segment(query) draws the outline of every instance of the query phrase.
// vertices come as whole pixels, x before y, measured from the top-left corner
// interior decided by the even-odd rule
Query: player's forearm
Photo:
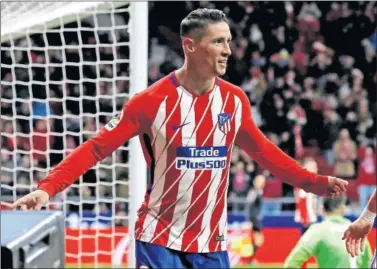
[[[50,174],[39,184],[38,189],[41,189],[49,193],[50,197],[62,191],[77,180],[77,179],[98,162],[108,156],[126,141],[136,134],[136,127],[126,122],[122,123],[111,131],[108,131],[103,128],[98,135],[85,142],[68,155],[62,162],[58,164],[56,168],[52,170]]]
[[[293,159],[287,155],[270,141],[266,141],[262,152],[253,153],[254,159],[263,167],[268,170],[272,173],[279,179],[293,186],[301,188],[305,190],[305,191],[317,193],[321,190],[326,188],[328,181],[327,176],[320,176],[305,169],[301,166]]]
[[[375,189],[368,202],[366,207],[364,209],[360,216],[361,218],[371,222],[375,222],[374,221],[376,217],[376,189]]]
[[[240,133],[237,139],[240,145],[259,165],[268,170],[279,179],[293,186],[298,187],[306,191],[321,195],[326,189],[328,184],[328,180],[327,176],[320,176],[305,169],[301,166],[293,159],[286,154],[274,144],[266,138],[250,119],[248,124],[247,122],[244,128],[240,130]]]
[[[139,131],[140,123],[135,115],[133,101],[130,101],[123,109],[117,120],[110,121],[97,135],[78,147],[71,153],[60,163],[51,172],[45,179],[40,182],[38,188],[48,192],[51,197],[68,187],[90,168],[103,159],[108,156],[120,146],[133,137],[137,135]]]
[[[70,185],[89,169],[97,162],[101,160],[104,156],[99,153],[96,149],[95,143],[91,140],[81,145],[77,148],[71,153],[60,163],[56,166],[44,180],[42,180],[37,188],[48,192],[49,196],[51,197],[62,191]]]
[[[377,196],[376,198],[376,189],[375,189],[368,202],[367,209],[372,212],[376,214],[377,212],[376,205],[377,201],[376,203]]]

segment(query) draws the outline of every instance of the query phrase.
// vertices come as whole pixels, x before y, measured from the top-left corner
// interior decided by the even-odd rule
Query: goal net
[[[1,2],[1,184],[1,195],[2,205],[12,202],[35,189],[38,183],[66,156],[81,144],[92,137],[121,110],[124,103],[136,92],[147,86],[147,29],[148,3],[107,2],[33,2]],[[47,209],[64,211],[66,218],[66,265],[76,267],[89,266],[95,268],[103,264],[107,266],[134,266],[131,235],[128,231],[132,231],[137,209],[144,195],[145,166],[138,140],[134,138],[84,174],[70,187],[50,200]],[[137,184],[133,184],[132,178],[137,179]]]

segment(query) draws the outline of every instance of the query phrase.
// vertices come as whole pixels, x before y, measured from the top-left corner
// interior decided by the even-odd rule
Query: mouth
[[[227,60],[221,60],[217,62],[219,63],[219,65],[223,67],[226,67],[227,63]]]

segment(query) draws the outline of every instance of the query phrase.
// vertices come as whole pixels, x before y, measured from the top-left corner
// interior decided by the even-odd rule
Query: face
[[[218,22],[220,23],[208,24],[201,38],[193,39],[186,38],[184,43],[186,54],[197,66],[197,70],[204,76],[221,76],[225,74],[229,55],[231,54],[230,43],[232,37],[230,31],[228,24],[224,22]]]
[[[259,175],[255,177],[254,182],[254,187],[258,189],[263,189],[265,185],[266,178],[262,175]]]
[[[347,129],[342,129],[340,133],[340,138],[344,140],[349,138],[349,133]]]
[[[369,147],[367,149],[366,147],[365,156],[368,157],[373,156],[373,149]]]
[[[317,162],[316,162],[312,160],[308,161],[307,161],[304,166],[307,170],[314,173],[318,173],[318,169]]]

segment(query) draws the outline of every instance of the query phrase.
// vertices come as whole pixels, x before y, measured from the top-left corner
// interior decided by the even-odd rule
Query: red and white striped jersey
[[[317,199],[315,195],[311,193],[309,193],[299,188],[295,188],[294,192],[295,194],[296,207],[295,212],[295,221],[304,225],[305,226],[307,226],[317,221],[316,204]]]
[[[252,120],[249,99],[241,89],[221,79],[217,78],[213,89],[200,96],[194,94],[182,88],[173,72],[155,83],[129,100],[120,114],[103,128],[96,137],[89,140],[76,149],[51,172],[40,184],[38,188],[47,191],[51,196],[62,190],[71,184],[83,173],[97,162],[109,155],[133,136],[139,136],[146,161],[150,171],[150,180],[144,202],[138,212],[138,218],[135,229],[135,238],[139,240],[186,252],[213,252],[226,250],[227,214],[227,196],[230,156],[235,142],[260,165],[288,183],[314,192],[325,193],[327,186],[327,177],[314,174],[304,169],[295,161],[286,155],[264,136]]]
[[[154,173],[149,186],[146,200],[139,212],[139,219],[136,225],[136,239],[149,242],[188,252],[207,252],[225,249],[225,238],[227,221],[227,212],[226,201],[228,184],[229,162],[231,152],[237,132],[241,125],[242,113],[242,106],[241,98],[235,88],[217,79],[214,88],[202,96],[196,96],[180,86],[172,73],[169,79],[163,80],[159,86],[151,89],[151,93],[162,97],[153,108],[153,120],[147,133],[148,139],[143,141],[144,145],[153,164]]]

